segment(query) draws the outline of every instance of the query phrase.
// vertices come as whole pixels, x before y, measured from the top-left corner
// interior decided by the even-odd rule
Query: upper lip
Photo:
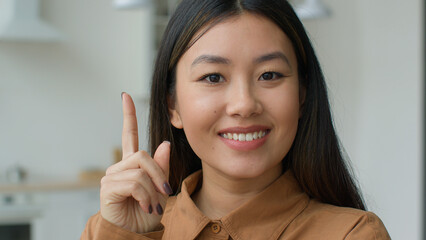
[[[255,126],[241,127],[240,126],[227,128],[219,131],[219,134],[228,133],[250,133],[257,132],[262,130],[263,131],[270,129],[269,127],[265,126],[257,125],[253,125]]]

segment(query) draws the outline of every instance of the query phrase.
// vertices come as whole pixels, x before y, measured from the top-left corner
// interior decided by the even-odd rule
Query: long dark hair
[[[165,32],[159,49],[154,71],[151,93],[150,108],[150,149],[152,154],[163,140],[171,140],[170,183],[174,192],[179,192],[182,180],[190,174],[201,169],[201,162],[190,146],[182,129],[175,128],[171,125],[169,117],[168,99],[174,95],[176,66],[180,58],[192,44],[191,40],[200,36],[194,36],[205,26],[211,27],[228,18],[245,12],[262,15],[277,24],[292,42],[297,58],[300,85],[305,89],[305,100],[302,106],[302,114],[300,118],[296,137],[290,150],[283,160],[284,170],[291,169],[301,187],[309,196],[322,202],[340,206],[351,207],[365,210],[364,202],[349,169],[342,156],[341,148],[333,126],[325,81],[320,66],[309,39],[302,24],[289,3],[284,0],[183,0],[171,18]]]

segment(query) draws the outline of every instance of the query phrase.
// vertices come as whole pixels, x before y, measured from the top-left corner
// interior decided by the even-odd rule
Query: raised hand
[[[121,161],[108,168],[106,172],[106,176],[101,179],[101,214],[104,219],[122,228],[139,233],[143,233],[152,231],[159,225],[166,201],[168,196],[172,191],[168,182],[169,170],[170,142],[164,142],[158,146],[153,158],[145,151],[139,151],[138,146],[138,131],[135,107],[132,98],[127,93],[122,93],[123,115],[123,122],[122,143],[123,157]]]

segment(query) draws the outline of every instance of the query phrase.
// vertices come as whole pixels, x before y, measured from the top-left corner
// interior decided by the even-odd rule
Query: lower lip
[[[269,135],[269,133],[262,137],[262,138],[250,141],[238,141],[231,139],[227,139],[221,136],[219,136],[222,141],[229,147],[232,149],[239,151],[249,151],[254,150],[262,146],[266,141]]]

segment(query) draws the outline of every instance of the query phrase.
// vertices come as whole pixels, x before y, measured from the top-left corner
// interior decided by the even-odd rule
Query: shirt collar
[[[167,226],[168,230],[172,235],[177,236],[181,239],[195,239],[197,236],[205,227],[211,220],[204,215],[197,207],[191,198],[191,195],[195,190],[202,175],[202,171],[197,171],[189,176],[184,180],[182,184],[181,191],[178,195],[174,206],[170,215],[171,221],[169,221]],[[182,226],[183,223],[186,226]]]
[[[287,226],[305,209],[309,202],[309,198],[301,189],[291,171],[287,171],[264,190],[253,198],[221,219],[223,225],[234,240],[245,239],[278,239]],[[170,221],[169,231],[177,236],[182,236],[182,239],[195,239],[210,221],[196,206],[190,196],[195,191],[202,174],[200,170],[184,179],[181,192],[177,197],[175,206],[172,211],[171,217],[179,221]],[[185,227],[180,224],[185,222]]]

